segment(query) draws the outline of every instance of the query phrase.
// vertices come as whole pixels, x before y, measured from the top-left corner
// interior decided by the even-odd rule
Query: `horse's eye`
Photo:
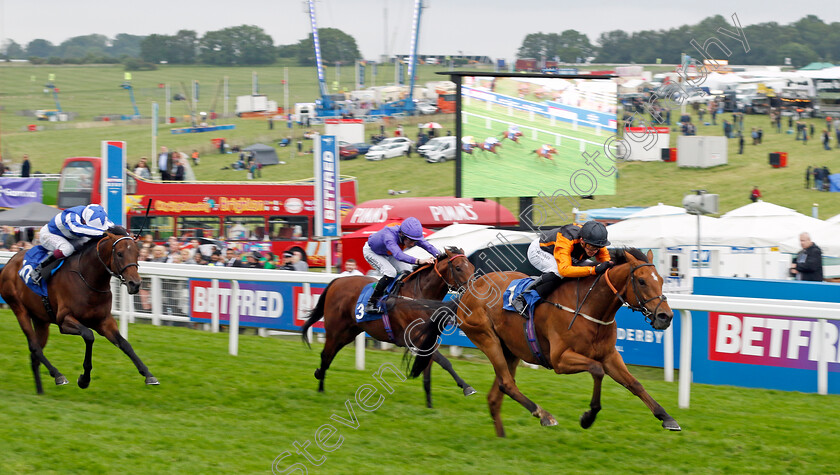
[[[121,252],[117,252],[117,256],[121,258],[123,257],[123,253]]]
[[[644,279],[639,278],[641,279],[638,279],[638,281],[641,286],[645,286],[646,284],[644,280]]]

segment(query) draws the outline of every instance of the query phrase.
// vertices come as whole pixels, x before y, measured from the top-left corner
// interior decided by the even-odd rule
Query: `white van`
[[[455,136],[435,137],[419,148],[418,152],[421,156],[425,157],[427,162],[431,163],[442,162],[449,160],[454,160],[457,150]]]

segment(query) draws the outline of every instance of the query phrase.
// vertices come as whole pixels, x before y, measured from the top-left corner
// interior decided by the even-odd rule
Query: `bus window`
[[[95,169],[93,163],[86,161],[78,161],[68,163],[62,172],[59,183],[58,194],[61,198],[57,204],[61,208],[67,208],[75,206],[90,204],[93,190]]]
[[[190,216],[184,217],[177,217],[177,227],[180,234],[179,238],[203,237],[214,238],[221,236],[220,221],[218,217]]]
[[[150,216],[147,222],[145,216],[134,216],[129,218],[129,230],[132,234],[136,234],[140,231],[140,227],[146,222],[143,234],[152,234],[155,241],[164,241],[169,237],[174,235],[174,217],[162,216]]]
[[[262,236],[257,237],[257,231],[260,231],[260,234],[264,234],[263,230],[265,226],[265,218],[253,216],[242,216],[240,217],[228,217],[224,218],[225,234],[228,240],[239,240],[262,239]]]
[[[269,218],[270,235],[272,239],[285,240],[306,240],[309,234],[309,221],[308,217],[302,216],[274,216]]]

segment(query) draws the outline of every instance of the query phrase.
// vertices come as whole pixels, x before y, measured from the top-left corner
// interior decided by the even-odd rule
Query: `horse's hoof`
[[[65,376],[61,375],[57,377],[56,376],[55,381],[56,385],[65,385],[69,383]]]
[[[583,429],[587,429],[591,427],[595,420],[595,417],[588,411],[584,413],[583,413],[580,418],[580,424]]]
[[[667,429],[671,431],[681,431],[681,428],[678,423],[674,420],[667,420],[662,423],[663,428]]]
[[[466,386],[463,390],[464,396],[469,396],[475,394],[477,391],[473,388],[470,386]]]
[[[314,375],[316,379],[321,380],[323,379],[323,373],[320,368],[315,370]]]
[[[78,386],[82,389],[87,389],[90,383],[90,377],[85,377],[85,375],[80,375],[77,381]]]
[[[148,385],[160,385],[159,381],[153,376],[147,376],[145,380],[145,384]]]
[[[555,426],[558,424],[554,417],[549,414],[544,415],[546,416],[541,417],[540,422],[542,426],[546,426],[547,427],[551,426]]]

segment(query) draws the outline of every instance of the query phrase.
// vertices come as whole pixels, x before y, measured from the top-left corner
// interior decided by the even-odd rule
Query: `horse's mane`
[[[130,235],[126,229],[121,226],[116,225],[109,228],[106,232],[120,236],[128,236]],[[84,249],[88,247],[95,247],[101,238],[93,238],[83,245],[80,249]]]
[[[447,256],[447,251],[453,254],[464,254],[464,253],[463,249],[453,246],[446,246],[443,253],[436,257],[439,259],[446,258]]]
[[[611,260],[617,265],[624,264],[628,262],[625,252],[630,254],[635,258],[643,262],[648,262],[647,256],[638,249],[634,247],[618,247],[610,250]]]

